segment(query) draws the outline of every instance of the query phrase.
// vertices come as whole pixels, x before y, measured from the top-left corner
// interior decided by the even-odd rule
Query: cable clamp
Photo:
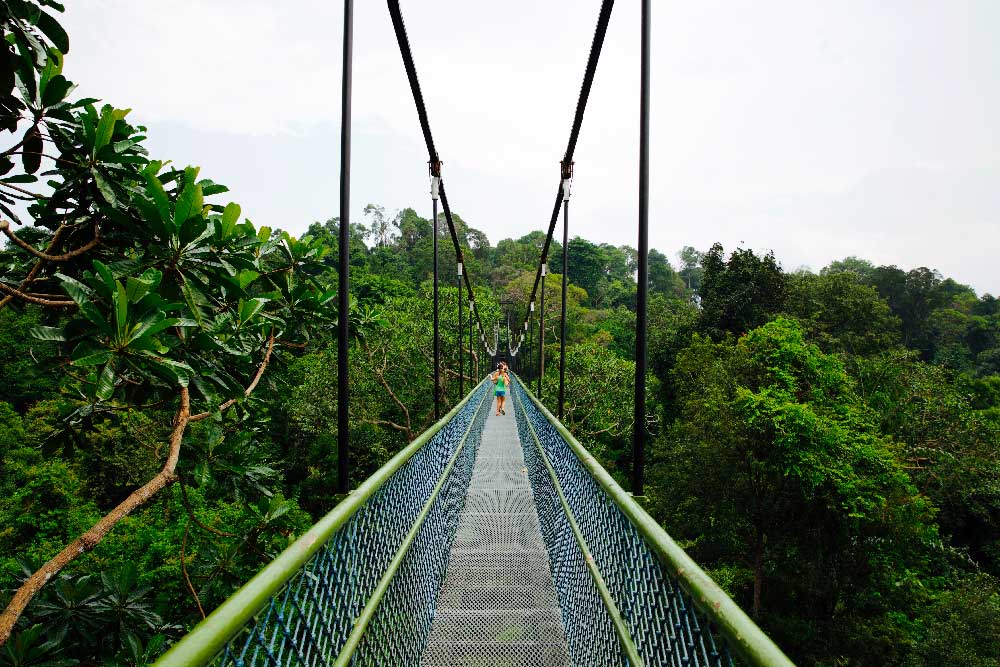
[[[439,160],[430,160],[428,163],[429,174],[431,179],[431,196],[433,201],[437,201],[439,197],[441,177],[441,168],[442,162]]]
[[[564,160],[561,163],[561,172],[563,199],[569,200],[570,194],[574,170],[574,162],[570,161],[568,162]]]
[[[535,303],[533,300],[530,304],[530,311],[533,312],[534,312],[535,308]]]
[[[463,274],[463,263],[458,261],[457,266],[457,274],[460,278]]]
[[[547,264],[542,264],[541,271],[541,276],[546,278],[547,274]]]

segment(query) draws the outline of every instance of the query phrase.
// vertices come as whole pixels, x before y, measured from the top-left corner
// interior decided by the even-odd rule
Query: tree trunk
[[[763,567],[764,537],[762,533],[758,532],[755,539],[753,547],[753,572],[754,576],[753,599],[752,611],[754,619],[758,619],[761,611],[761,597],[763,578]]]

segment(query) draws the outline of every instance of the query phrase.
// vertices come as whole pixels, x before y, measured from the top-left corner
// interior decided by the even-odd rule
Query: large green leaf
[[[24,136],[22,148],[22,165],[26,174],[33,174],[40,168],[43,149],[44,149],[43,139],[36,125],[32,125],[26,132]]]
[[[221,221],[222,227],[222,238],[225,239],[231,236],[241,213],[241,209],[239,205],[235,203],[229,203],[226,207],[222,215]]]
[[[162,223],[166,225],[170,225],[172,221],[170,214],[170,202],[162,183],[154,174],[147,170],[145,173],[147,185],[146,189],[146,193],[152,200]]]
[[[115,292],[116,288],[116,282],[112,272],[109,267],[99,260],[93,260],[92,265],[103,283],[98,283],[96,286],[101,295],[110,299]]]
[[[262,298],[255,298],[247,301],[241,301],[239,304],[239,310],[240,324],[242,325],[247,323],[253,319],[266,305],[270,300]]]
[[[66,341],[66,336],[64,330],[58,327],[40,326],[34,326],[29,329],[29,335],[39,340],[59,342]]]
[[[115,123],[119,119],[115,109],[110,105],[104,105],[101,110],[100,116],[95,135],[94,148],[95,152],[109,144],[113,135]]]
[[[128,299],[126,293],[125,288],[120,281],[115,281],[117,289],[113,297],[115,308],[114,314],[117,337],[119,341],[124,341],[128,320]]]
[[[203,205],[203,197],[201,187],[194,183],[188,183],[184,187],[179,196],[175,205],[173,222],[176,230],[180,230],[182,225],[186,221],[192,216],[200,213]]]
[[[59,51],[65,54],[69,52],[69,40],[68,35],[56,19],[43,11],[40,10],[36,23],[39,29],[53,44]]]
[[[110,359],[104,366],[98,380],[95,394],[99,399],[104,400],[110,399],[114,391],[115,371],[114,359]]]
[[[102,350],[75,359],[71,362],[75,366],[95,366],[105,364],[112,358],[112,353],[107,350]]]
[[[118,198],[110,181],[109,182],[97,167],[91,167],[90,172],[98,189],[105,201],[113,206],[117,206],[119,202]]]
[[[78,306],[81,313],[104,333],[109,335],[112,333],[106,318],[91,300],[91,289],[74,279],[58,272],[56,276],[62,283],[63,288],[70,297]]]

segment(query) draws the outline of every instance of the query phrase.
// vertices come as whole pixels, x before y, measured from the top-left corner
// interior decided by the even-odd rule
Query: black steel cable
[[[563,160],[563,165],[568,165],[572,162],[587,103],[606,34],[614,0],[603,0],[577,104],[569,140]],[[562,178],[560,178],[548,228],[529,302],[534,302],[540,282],[542,266],[547,262],[547,256],[563,199]]]
[[[413,97],[429,157],[429,161],[433,168],[439,167],[440,161],[432,136],[427,112],[398,0],[386,0],[398,45]],[[475,296],[469,276],[469,272],[457,234],[442,178],[439,182],[440,198],[456,255],[456,261],[463,264],[463,277],[470,300],[475,300]],[[480,332],[485,335],[479,310],[475,309],[475,313]]]

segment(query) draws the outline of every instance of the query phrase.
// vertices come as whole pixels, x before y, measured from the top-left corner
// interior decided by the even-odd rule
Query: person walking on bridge
[[[495,384],[496,408],[496,416],[505,415],[505,401],[507,390],[510,384],[510,379],[506,363],[500,362],[491,377],[491,381]]]

